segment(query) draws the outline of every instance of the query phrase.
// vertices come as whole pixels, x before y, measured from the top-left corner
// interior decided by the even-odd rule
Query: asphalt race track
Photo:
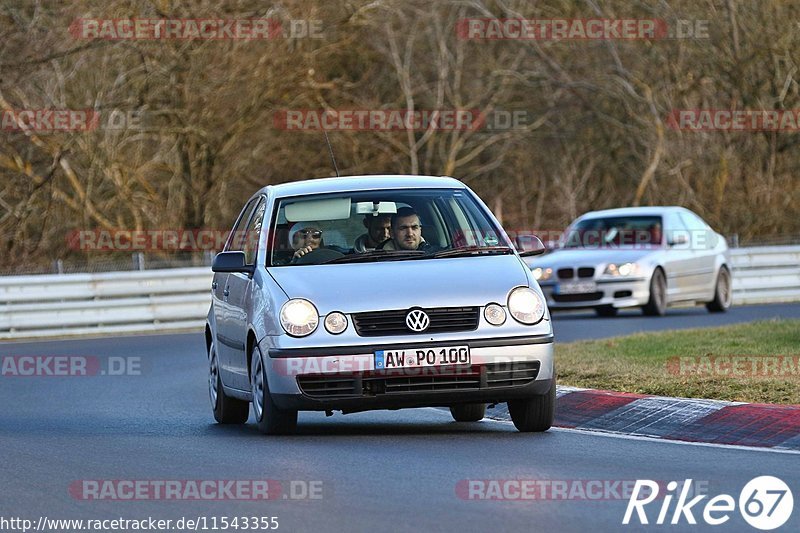
[[[627,438],[559,429],[540,435],[520,434],[505,422],[456,423],[440,408],[325,416],[319,413],[301,413],[298,436],[264,438],[251,423],[244,427],[222,427],[213,423],[206,386],[205,353],[201,334],[165,335],[1,344],[0,356],[58,355],[141,358],[141,375],[73,377],[0,377],[0,449],[2,453],[0,517],[79,519],[172,519],[205,517],[210,528],[212,517],[278,517],[281,531],[570,531],[681,530],[754,531],[735,510],[722,528],[703,525],[702,509],[708,497],[694,508],[694,517],[702,524],[659,527],[621,524],[628,501],[611,490],[601,498],[557,497],[541,500],[506,501],[470,499],[466,480],[547,480],[585,488],[590,481],[611,484],[645,478],[662,482],[690,480],[711,496],[730,493],[737,502],[744,483],[759,475],[777,475],[793,489],[796,506],[791,518],[780,530],[800,530],[800,454]],[[91,500],[74,488],[86,480],[258,480],[281,480],[282,491],[269,501],[195,501],[159,499],[129,501]],[[666,318],[654,319],[626,313],[615,319],[589,319],[589,314],[555,315],[556,338],[561,341],[644,330],[711,325],[775,317],[800,317],[800,305],[738,307],[725,315],[709,315],[703,308],[671,311]],[[660,498],[646,508],[652,524],[665,500]],[[319,498],[303,498],[311,486]],[[674,497],[667,520],[673,518]]]

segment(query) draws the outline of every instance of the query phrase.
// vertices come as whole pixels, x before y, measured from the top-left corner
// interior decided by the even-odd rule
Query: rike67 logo
[[[706,524],[714,526],[725,524],[737,509],[737,502],[732,495],[722,494],[712,497],[703,505],[699,505],[707,495],[698,495],[688,500],[693,479],[686,479],[678,492],[679,483],[675,481],[668,482],[665,494],[659,494],[660,484],[651,480],[637,480],[627,506],[622,523],[626,525],[633,524],[649,525],[653,518],[652,514],[648,516],[645,507],[658,499],[661,503],[660,509],[653,523],[657,525],[686,523],[693,525],[697,524],[696,512]],[[760,530],[773,530],[785,524],[791,516],[793,508],[793,495],[787,484],[777,477],[769,476],[759,476],[749,481],[740,492],[738,499],[738,512],[749,525]],[[676,495],[678,500],[672,510],[671,507]]]

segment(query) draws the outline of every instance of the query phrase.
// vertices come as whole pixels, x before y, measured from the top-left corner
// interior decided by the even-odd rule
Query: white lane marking
[[[559,432],[576,433],[593,436],[632,440],[637,440],[655,443],[681,445],[686,445],[725,449],[786,454],[796,455],[800,455],[800,451],[776,448],[751,447],[747,446],[685,441],[643,436],[622,434],[602,431],[570,428],[553,427],[548,431]],[[449,412],[436,407],[426,407],[421,409],[434,411],[451,418]],[[509,421],[487,418],[483,421],[513,426],[513,422]]]

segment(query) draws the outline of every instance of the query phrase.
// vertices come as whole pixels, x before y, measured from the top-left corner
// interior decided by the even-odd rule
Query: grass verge
[[[556,360],[559,384],[636,393],[762,403],[800,404],[800,320],[768,320],[715,328],[691,329],[639,334],[607,339],[556,344]]]

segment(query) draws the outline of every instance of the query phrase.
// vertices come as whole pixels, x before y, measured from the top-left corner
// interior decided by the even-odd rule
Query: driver
[[[294,224],[291,229],[288,236],[290,245],[295,251],[293,255],[294,260],[324,245],[322,234],[319,223],[315,221],[306,221]]]
[[[383,244],[382,249],[387,250],[417,250],[429,252],[438,251],[438,247],[427,242],[422,236],[422,226],[419,215],[412,207],[404,207],[397,210],[397,213],[392,216],[391,221],[391,232],[392,238]]]

